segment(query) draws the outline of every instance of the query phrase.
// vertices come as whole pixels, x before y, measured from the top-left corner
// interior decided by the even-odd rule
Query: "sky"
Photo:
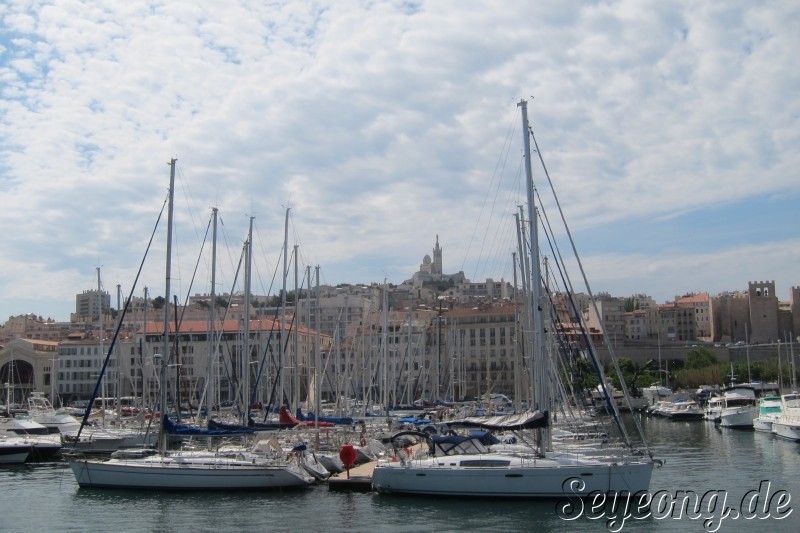
[[[789,1],[448,1],[80,1],[7,0],[0,11],[0,318],[30,313],[67,321],[78,293],[100,287],[117,297],[165,294],[166,213],[157,225],[169,189],[169,159],[176,160],[172,287],[174,296],[211,292],[211,240],[207,230],[213,207],[218,209],[216,293],[241,290],[244,274],[237,273],[251,218],[253,222],[253,293],[274,295],[282,284],[284,233],[290,250],[297,249],[299,275],[319,265],[321,284],[403,282],[411,277],[439,238],[445,273],[463,272],[471,281],[514,279],[512,255],[517,245],[513,215],[525,201],[520,100],[525,99],[538,149],[531,159],[542,218],[556,226],[562,211],[592,291],[621,296],[648,294],[661,304],[685,293],[746,290],[750,281],[775,281],[778,298],[788,300],[791,286],[800,286],[800,58],[800,3]],[[552,230],[561,250],[570,249],[563,229]],[[294,259],[288,262],[287,289],[295,287]]]

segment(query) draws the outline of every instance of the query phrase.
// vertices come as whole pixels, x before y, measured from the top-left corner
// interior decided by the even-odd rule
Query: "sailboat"
[[[80,487],[135,489],[202,490],[271,489],[308,486],[315,480],[298,465],[279,458],[252,455],[245,452],[222,455],[207,451],[191,452],[167,452],[167,396],[166,392],[169,346],[169,303],[164,305],[163,353],[160,357],[161,384],[160,401],[162,412],[158,436],[158,449],[151,453],[147,451],[123,455],[106,460],[91,459],[75,456],[71,457],[69,463],[76,480]],[[176,159],[171,159],[170,164],[170,182],[168,204],[166,271],[166,298],[170,295],[171,252],[175,166]]]
[[[530,274],[527,279],[532,297],[526,298],[527,320],[535,334],[527,339],[526,348],[532,355],[531,369],[535,369],[534,411],[505,417],[479,418],[456,422],[469,427],[514,432],[523,445],[503,446],[487,442],[476,434],[427,436],[424,432],[416,435],[427,443],[427,449],[420,453],[398,452],[399,460],[382,462],[374,468],[372,480],[373,488],[381,492],[469,497],[548,498],[566,496],[587,496],[595,491],[631,494],[648,490],[653,468],[657,461],[647,455],[632,453],[628,449],[557,447],[553,445],[550,411],[553,405],[552,388],[547,376],[555,376],[544,353],[545,329],[541,301],[536,209],[534,208],[527,102],[523,100],[518,104],[522,112],[530,230]],[[611,412],[619,419],[616,407],[610,400],[608,385],[603,388]],[[407,431],[392,436],[393,443],[409,435]]]

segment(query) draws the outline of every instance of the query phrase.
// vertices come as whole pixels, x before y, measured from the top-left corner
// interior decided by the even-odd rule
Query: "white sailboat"
[[[530,276],[526,275],[533,297],[526,300],[526,309],[540,309],[528,318],[528,324],[533,324],[534,337],[528,339],[528,349],[533,355],[531,366],[535,375],[534,406],[539,409],[515,420],[473,421],[482,427],[513,430],[523,439],[534,430],[536,434],[527,440],[532,445],[497,451],[485,445],[476,437],[425,437],[428,443],[427,453],[412,454],[400,453],[401,460],[380,462],[373,470],[372,486],[380,492],[471,497],[551,498],[568,495],[585,496],[595,491],[636,493],[648,489],[655,461],[647,456],[624,453],[622,449],[592,449],[592,453],[554,449],[548,413],[553,408],[552,387],[547,378],[555,375],[544,352],[544,321],[541,302],[536,210],[534,206],[528,120],[526,100],[519,103],[522,111],[530,230]],[[616,408],[609,400],[609,410],[618,416]],[[609,390],[603,389],[607,399]]]
[[[166,272],[166,303],[164,307],[163,352],[161,359],[161,382],[160,404],[162,408],[162,420],[159,431],[158,451],[148,456],[143,453],[118,456],[105,461],[75,457],[70,459],[70,467],[80,487],[139,489],[200,490],[269,489],[309,486],[314,480],[301,467],[283,460],[239,454],[232,456],[223,456],[210,452],[167,452],[167,435],[165,430],[167,398],[166,392],[169,346],[169,305],[171,265],[171,252],[175,163],[174,158],[171,163],[168,214]]]

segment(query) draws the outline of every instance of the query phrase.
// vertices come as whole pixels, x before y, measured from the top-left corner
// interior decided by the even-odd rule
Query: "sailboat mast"
[[[383,377],[382,391],[383,403],[387,418],[389,414],[388,378],[388,300],[386,279],[385,278],[383,287],[382,310],[382,339],[381,343],[382,351]]]
[[[218,208],[212,208],[212,246],[211,269],[210,309],[209,314],[209,327],[206,380],[206,418],[210,420],[215,396],[214,391],[214,372],[216,364],[216,341],[215,337],[216,307],[216,257]]]
[[[316,339],[315,346],[314,382],[315,398],[315,427],[318,427],[318,418],[320,414],[321,404],[321,347],[320,322],[321,318],[320,303],[320,268],[318,264],[315,268],[316,275],[315,298],[316,302],[315,311],[315,320],[316,330],[315,335]]]
[[[102,307],[102,289],[100,267],[97,267],[97,290],[98,312],[98,327],[99,331],[98,335],[99,345],[99,352],[101,356],[105,356],[104,349],[104,325]],[[105,373],[101,376],[102,384],[102,398],[101,402],[104,413],[106,409],[107,387],[108,386]]]
[[[285,352],[284,348],[285,344],[286,304],[287,277],[288,273],[288,220],[290,208],[287,208],[285,214],[283,257],[282,285],[281,302],[280,338],[279,347],[279,358],[278,371],[280,376],[279,397],[280,406],[284,404],[285,392],[285,374],[283,370],[285,363]]]
[[[535,312],[533,317],[534,321],[533,356],[536,383],[534,391],[534,408],[541,410],[549,410],[548,400],[546,392],[548,380],[547,363],[544,358],[544,317],[542,311],[540,261],[538,243],[538,216],[535,202],[530,145],[529,126],[526,101],[522,99],[519,103],[521,109],[525,163],[527,203],[530,241],[530,269],[531,291]],[[549,438],[549,431],[543,430],[542,451],[550,447]]]
[[[241,378],[242,395],[243,401],[247,403],[242,411],[243,415],[242,425],[246,425],[248,422],[250,407],[250,308],[252,253],[252,233],[254,216],[249,218],[249,227],[245,253],[246,260],[245,267],[245,281],[243,338],[241,360]]]
[[[299,337],[298,333],[299,319],[298,313],[299,291],[298,245],[295,244],[293,248],[294,254],[294,321],[294,325],[292,333],[293,337],[293,363],[294,371],[293,400],[295,410],[299,407],[301,398],[300,393],[300,371],[299,348]]]
[[[160,430],[158,436],[158,451],[163,454],[166,450],[167,436],[164,428],[167,415],[167,395],[168,377],[167,372],[170,349],[169,340],[169,311],[171,272],[171,261],[173,221],[175,164],[177,160],[173,158],[170,162],[170,178],[168,202],[167,234],[165,280],[165,289],[163,323],[160,392],[160,403],[159,407],[161,415]]]

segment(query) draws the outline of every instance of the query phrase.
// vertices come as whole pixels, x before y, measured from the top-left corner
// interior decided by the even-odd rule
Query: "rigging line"
[[[519,202],[520,196],[521,179],[524,159],[521,159],[517,168],[516,179],[514,182],[518,184],[516,191],[513,188],[509,189],[506,199],[505,208],[500,212],[514,211],[514,205]],[[494,263],[489,270],[491,272],[498,270],[498,263],[507,265],[507,259],[505,253],[507,246],[500,247],[494,246],[490,252],[486,254],[487,260],[486,259],[487,266],[491,257]],[[515,231],[508,231],[508,228],[513,226],[511,220],[501,215],[500,222],[497,227],[494,239],[492,240],[493,244],[498,242],[498,235],[505,235],[508,240],[515,241]],[[516,244],[512,244],[512,248],[516,248]],[[480,276],[481,279],[486,276]]]
[[[283,247],[281,247],[279,254],[268,290],[265,291],[264,285],[259,274],[259,280],[262,291],[262,293],[267,295],[271,294],[276,280],[278,268],[280,267],[281,260],[283,256]],[[259,242],[263,256],[266,258],[267,254],[263,246],[263,239],[259,239]],[[256,226],[256,232],[258,236],[260,236],[257,225]]]
[[[497,174],[500,167],[505,167],[505,160],[507,160],[513,136],[516,129],[517,118],[515,113],[506,135],[504,142],[504,146],[502,147],[496,163],[494,172],[482,205],[465,252],[464,258],[462,261],[461,270],[465,270],[465,265],[467,261],[471,247],[477,233],[480,222],[484,212],[488,195],[488,191],[491,191]]]
[[[217,317],[223,330],[224,330],[225,324],[232,300],[234,291],[232,289],[225,305],[225,310],[221,317]],[[227,348],[228,344],[227,338],[223,339],[224,331],[220,331],[219,332],[219,336],[214,341],[215,343],[212,349],[215,358],[219,352],[220,344],[224,340]],[[244,256],[244,250],[242,250],[238,266],[236,267],[233,283],[233,287],[236,284],[243,260]],[[228,378],[231,379],[231,371],[227,364],[227,360],[222,356],[220,360]]]
[[[122,326],[129,307],[146,259],[153,242],[159,224],[169,199],[169,191],[157,219],[135,278],[129,296],[125,301],[125,305],[120,315],[116,329],[102,366],[91,397],[88,403],[75,438],[75,446],[79,441],[80,435],[89,418],[95,400],[98,396],[102,382]],[[145,325],[145,334],[146,332],[146,323]]]
[[[295,239],[295,243],[298,247],[298,255],[305,255],[300,253],[305,248],[302,246],[302,242],[300,238],[300,234],[298,231],[297,225],[294,219],[294,209],[292,209],[289,214],[290,221],[293,223],[290,225],[293,235]],[[303,257],[303,262],[297,261],[304,265],[309,264],[305,257]]]
[[[500,169],[499,176],[492,201],[488,219],[481,244],[480,250],[478,254],[478,266],[476,266],[475,275],[477,276],[478,272],[477,269],[480,263],[486,243],[489,230],[493,222],[497,201],[502,184],[511,144],[509,141],[507,150],[504,158],[502,158],[502,166]],[[495,181],[495,177],[497,176],[497,168],[490,185],[490,190]]]
[[[510,249],[516,248],[515,239],[515,231],[509,231],[508,227],[513,227],[513,218],[509,218],[503,217],[498,225],[494,238],[492,242],[497,243],[487,255],[487,263],[486,267],[491,273],[503,270],[507,272],[508,266],[506,252],[509,248],[508,241],[512,242]],[[518,184],[517,190],[509,190],[506,203],[506,207],[503,211],[515,211],[514,206],[519,203],[520,198],[519,189],[522,185],[520,178],[522,174],[523,164],[522,158],[517,169],[517,180],[514,181]],[[489,264],[489,258],[493,258],[490,267]],[[486,276],[482,275],[478,279],[482,279]]]
[[[626,442],[630,443],[630,439],[626,429],[613,402],[612,396],[607,389],[604,371],[597,358],[587,333],[588,326],[584,324],[572,296],[575,292],[560,250],[555,239],[555,233],[552,228],[551,224],[538,190],[533,188],[540,205],[539,210],[542,228],[549,243],[551,251],[554,255],[555,263],[561,276],[568,295],[573,308],[573,312],[578,319],[582,335],[592,362],[600,379],[600,383],[606,402],[606,410],[613,418]],[[551,191],[555,193],[551,182]]]
[[[195,265],[195,268],[190,283],[189,288],[186,292],[186,296],[177,326],[179,328],[183,321],[184,316],[186,312],[193,285],[198,271],[200,262],[203,257],[203,252],[205,244],[207,241],[213,218],[213,214],[209,219],[206,229],[205,235],[198,255],[198,259]],[[178,330],[176,330],[176,337],[178,334]],[[177,319],[177,312],[176,317]]]
[[[228,267],[232,270],[237,271],[237,275],[229,286],[232,294],[235,292],[238,278],[238,270],[241,266],[241,256],[238,261],[238,266],[234,268],[237,263],[233,258],[231,250],[235,248],[231,245],[224,221],[221,214],[219,218],[224,247],[228,255],[229,264]],[[225,274],[225,270],[223,269],[221,273],[218,269],[217,274],[219,279],[218,284],[221,285],[226,281],[224,280]]]
[[[567,234],[576,260],[593,307],[595,314],[600,316],[594,295],[592,291],[581,260],[577,252],[576,245],[566,220],[551,179],[532,129],[529,126],[529,132],[533,141],[543,169],[548,182]],[[604,342],[608,351],[613,365],[620,379],[620,384],[629,407],[632,409],[630,402],[630,395],[621,370],[615,353],[610,343],[605,327],[604,321],[600,320],[599,323],[603,336]],[[641,439],[647,450],[648,454],[652,459],[652,453],[644,437],[644,431],[638,418],[634,417],[634,422]],[[627,438],[627,433],[623,425],[619,423],[620,429]],[[614,412],[618,415],[615,405],[611,401]]]
[[[190,189],[188,180],[182,170],[183,166],[177,167],[178,172],[179,182],[182,186],[184,193],[184,198],[186,202],[187,210],[189,212],[192,225],[195,231],[196,238],[199,238],[198,226],[195,220],[195,213],[199,213],[200,211]]]
[[[255,382],[252,387],[251,400],[250,404],[254,404],[257,395],[258,387],[266,365],[267,363],[267,352],[270,347],[272,337],[275,330],[275,323],[278,319],[278,315],[279,307],[277,307],[271,325],[267,342],[259,367]],[[292,332],[291,325],[286,336],[287,336],[286,342],[287,345]],[[271,398],[267,406],[267,414],[271,407]],[[306,278],[304,273],[302,287],[305,287]],[[294,317],[298,313],[294,313],[291,323],[292,327],[294,324]],[[296,369],[299,369],[299,362],[296,362]],[[295,358],[299,358],[299,354],[295,354]],[[249,406],[248,408],[248,418],[249,416]],[[262,322],[259,318],[259,324]],[[284,347],[284,352],[285,350],[286,344]]]

